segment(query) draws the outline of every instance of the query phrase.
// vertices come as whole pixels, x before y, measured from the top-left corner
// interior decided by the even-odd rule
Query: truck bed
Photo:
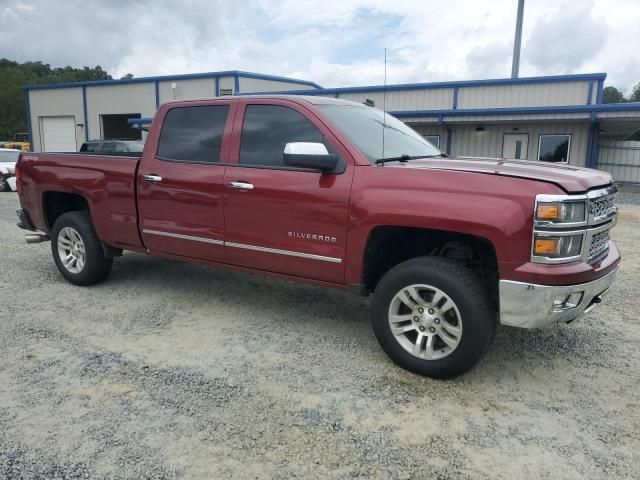
[[[22,155],[20,162],[22,185],[22,208],[27,211],[34,226],[42,231],[50,232],[51,226],[47,218],[47,210],[42,208],[45,198],[52,195],[79,194],[90,202],[93,223],[99,238],[111,246],[133,250],[139,250],[143,248],[137,228],[137,209],[135,197],[135,182],[140,154],[118,155],[63,153],[27,153]],[[48,206],[56,202],[46,202]]]

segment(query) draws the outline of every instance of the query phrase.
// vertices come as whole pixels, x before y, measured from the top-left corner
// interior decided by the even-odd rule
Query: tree
[[[640,82],[633,87],[632,92],[629,98],[630,103],[631,102],[640,102]]]
[[[132,73],[128,73],[120,78],[123,80],[126,79],[130,79],[134,78],[134,75]]]
[[[626,101],[621,91],[612,86],[608,86],[603,89],[603,103],[607,104],[610,103],[621,103]]]
[[[109,80],[113,78],[101,66],[77,68],[69,66],[54,68],[39,61],[35,62],[18,63],[4,58],[0,58],[0,140],[8,140],[12,138],[14,133],[27,131],[25,112],[23,87],[32,84],[71,82],[98,80]]]

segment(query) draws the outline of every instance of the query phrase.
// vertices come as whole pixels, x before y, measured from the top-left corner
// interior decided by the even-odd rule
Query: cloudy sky
[[[20,61],[40,60],[55,66],[101,65],[116,78],[128,72],[141,76],[236,69],[308,79],[327,87],[375,84],[383,82],[383,48],[388,48],[388,82],[395,83],[507,77],[510,71],[517,0],[187,0],[0,0],[0,56]],[[526,0],[520,76],[548,75],[589,72],[608,72],[607,82],[628,91],[640,78],[638,43],[640,39],[640,0]]]

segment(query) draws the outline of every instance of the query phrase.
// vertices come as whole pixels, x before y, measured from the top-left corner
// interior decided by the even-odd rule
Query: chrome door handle
[[[149,182],[160,182],[164,179],[160,176],[152,174],[147,174],[149,175],[143,175],[143,180]]]
[[[249,183],[243,182],[228,182],[227,185],[228,188],[231,189],[243,191],[248,191],[254,189],[254,185]]]

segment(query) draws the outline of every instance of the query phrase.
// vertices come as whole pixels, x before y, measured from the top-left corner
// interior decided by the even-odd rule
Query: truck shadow
[[[333,335],[336,322],[368,327],[370,340],[360,346],[365,349],[379,349],[370,327],[370,300],[341,291],[295,283],[261,276],[134,254],[128,254],[116,261],[112,275],[101,288],[134,288],[144,295],[187,297],[192,301],[207,309],[219,308],[221,303],[242,313],[259,311],[260,315],[287,322],[292,320],[305,329],[305,324],[320,335]],[[609,332],[610,337],[604,336],[599,326],[605,322],[594,319],[594,315],[607,315],[606,308],[602,308],[579,323],[572,325],[561,325],[543,330],[527,330],[500,326],[489,354],[473,372],[503,370],[507,365],[518,370],[545,367],[552,369],[555,361],[592,362],[593,356],[606,355],[615,343],[615,332]],[[366,337],[353,338],[356,343]]]
[[[262,316],[293,318],[302,322],[313,322],[316,329],[323,329],[322,323],[318,320],[337,320],[345,322],[369,323],[369,300],[343,291],[309,285],[271,278],[260,275],[215,268],[196,264],[134,254],[128,254],[116,260],[112,274],[101,288],[123,289],[134,288],[141,293],[162,296],[169,295],[177,297],[183,296],[208,308],[219,307],[221,304],[242,310],[259,311]]]

